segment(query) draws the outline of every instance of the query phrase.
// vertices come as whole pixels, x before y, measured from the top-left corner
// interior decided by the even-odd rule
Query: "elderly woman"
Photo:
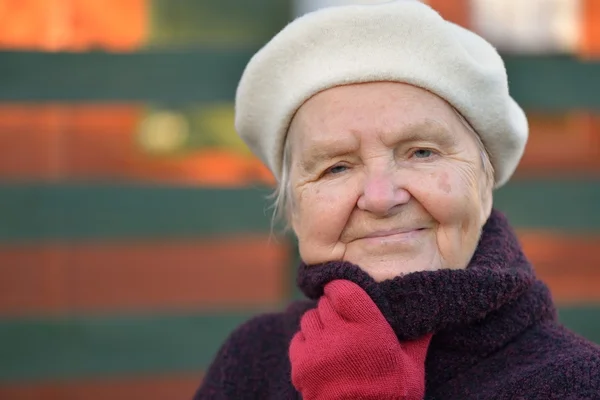
[[[221,348],[195,397],[204,399],[600,399],[600,348],[560,326],[548,288],[537,279],[505,217],[493,209],[493,191],[508,181],[522,156],[528,135],[527,117],[509,95],[504,64],[494,48],[480,37],[441,18],[435,11],[420,2],[404,0],[379,5],[334,7],[307,14],[288,25],[252,58],[242,78],[236,98],[236,126],[241,136],[278,178],[277,207],[297,236],[302,263],[297,282],[309,300],[293,303],[283,312],[258,316],[237,329]]]

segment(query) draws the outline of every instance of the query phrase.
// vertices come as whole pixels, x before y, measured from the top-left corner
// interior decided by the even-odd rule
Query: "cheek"
[[[345,227],[356,202],[356,195],[351,184],[334,184],[330,182],[316,183],[302,189],[297,198],[297,209],[294,215],[294,228],[299,241],[317,243],[322,246],[336,242]]]
[[[475,217],[479,219],[481,203],[479,194],[480,190],[475,179],[472,178],[470,173],[449,168],[440,168],[440,169],[418,179],[415,183],[411,192],[416,199],[428,212],[437,221],[442,225],[447,224],[458,224],[462,225]]]

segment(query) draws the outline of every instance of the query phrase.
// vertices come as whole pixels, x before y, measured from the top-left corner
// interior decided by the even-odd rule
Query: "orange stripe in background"
[[[141,107],[134,105],[83,105],[69,106],[56,105],[0,105],[0,180],[19,181],[95,181],[118,180],[233,187],[254,184],[272,185],[274,179],[268,169],[256,158],[225,149],[209,148],[192,151],[184,155],[156,156],[144,151],[137,136],[142,111]]]
[[[156,242],[101,244],[0,246],[0,317],[32,315],[107,312],[119,311],[204,310],[240,309],[277,304],[288,296],[287,286],[290,281],[290,252],[286,244],[268,244],[269,237],[245,237],[173,243]]]
[[[528,113],[531,132],[525,152],[517,171],[517,177],[530,176],[550,176],[555,177],[559,175],[568,176],[574,173],[591,174],[598,174],[600,170],[600,115],[583,112],[574,112],[561,114],[544,114]]]
[[[565,235],[557,233],[529,231],[522,230],[518,234],[526,255],[534,265],[538,277],[550,287],[555,300],[561,305],[567,305],[600,302],[600,256],[600,236],[585,236]]]
[[[586,59],[600,59],[600,2],[597,0],[581,0],[582,6],[581,14],[583,18],[581,28],[582,36],[580,52],[582,57]]]
[[[28,384],[0,384],[0,399],[15,400],[131,400],[139,399],[144,400],[191,399],[198,388],[202,379],[202,373],[198,372],[197,374],[189,374],[177,376],[128,377],[100,380],[102,379]]]
[[[144,243],[17,246],[0,248],[0,316],[9,316],[130,311],[239,309],[244,307],[269,306],[286,300],[288,293],[287,286],[290,281],[291,259],[287,246],[267,245],[267,238],[240,238],[181,243]],[[586,303],[600,301],[600,237],[575,236],[529,231],[519,232],[526,254],[533,262],[540,278],[548,283],[559,304]]]
[[[20,106],[4,105],[0,106],[0,179],[11,180],[61,180],[73,175],[81,174],[93,178],[100,171],[109,176],[113,173],[127,174],[129,168],[128,163],[134,160],[138,152],[132,137],[141,114],[141,109],[136,106],[123,105],[81,106],[72,107],[53,104]]]
[[[243,186],[253,184],[273,185],[273,176],[257,158],[226,149],[207,148],[195,150],[180,156],[154,156],[144,151],[136,135],[142,114],[141,107],[133,105],[1,105],[0,110],[0,180],[21,181],[70,181],[119,180],[214,186]],[[600,174],[600,115],[583,112],[572,112],[558,115],[529,113],[531,132],[527,147],[516,176],[553,176],[577,173],[588,174]]]
[[[148,34],[148,5],[146,0],[0,0],[0,49],[36,50],[49,51],[81,51],[100,48],[112,51],[129,51],[137,49],[145,42]]]
[[[470,14],[471,0],[425,0],[425,2],[438,12],[445,19],[453,22],[468,29],[472,26],[471,18]]]

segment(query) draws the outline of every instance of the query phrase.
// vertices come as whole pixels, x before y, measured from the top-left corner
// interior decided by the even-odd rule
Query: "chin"
[[[407,275],[411,273],[426,271],[433,271],[440,268],[430,265],[425,266],[412,263],[394,263],[390,265],[389,263],[380,263],[371,261],[370,263],[355,263],[377,282],[380,282],[398,277]],[[364,266],[369,265],[369,268]]]

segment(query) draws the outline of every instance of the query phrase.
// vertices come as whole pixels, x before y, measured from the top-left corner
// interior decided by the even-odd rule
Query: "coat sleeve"
[[[265,365],[265,360],[269,358],[269,354],[264,354],[269,347],[264,344],[276,340],[277,329],[273,327],[277,320],[276,315],[263,315],[252,319],[238,327],[227,339],[218,351],[207,371],[200,386],[194,396],[194,400],[232,400],[259,399],[263,397],[267,388],[266,375],[269,365]]]
[[[529,399],[544,400],[550,399],[573,400],[600,400],[600,351],[559,360],[544,367],[539,370],[523,383],[530,395]]]

